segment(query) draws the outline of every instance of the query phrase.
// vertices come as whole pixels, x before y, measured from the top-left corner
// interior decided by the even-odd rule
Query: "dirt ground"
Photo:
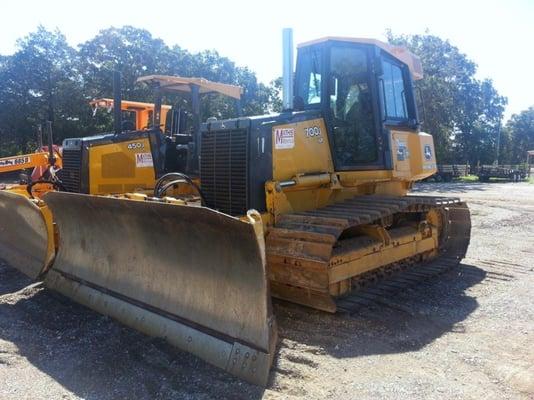
[[[0,265],[0,399],[9,399],[269,399],[353,399],[534,399],[534,185],[526,183],[465,183],[431,184],[419,184],[416,190],[430,194],[457,195],[468,201],[472,211],[473,233],[468,255],[459,267],[400,294],[388,305],[374,305],[351,315],[329,315],[286,303],[274,302],[280,336],[278,353],[267,389],[261,389],[238,380],[194,357],[136,332],[46,289],[30,286],[30,281],[8,266]]]

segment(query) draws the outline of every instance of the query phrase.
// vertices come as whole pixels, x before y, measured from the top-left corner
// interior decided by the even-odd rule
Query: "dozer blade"
[[[53,192],[45,195],[44,199],[54,213],[59,232],[59,250],[53,267],[49,272],[45,281],[46,285],[85,305],[150,335],[164,338],[172,344],[250,382],[262,385],[266,384],[276,341],[276,330],[265,267],[265,253],[261,220],[256,212],[251,212],[246,222],[208,208],[65,193]]]
[[[33,279],[38,278],[51,264],[55,256],[54,234],[51,213],[45,205],[39,206],[35,202],[24,196],[4,190],[0,190],[0,257],[11,266],[17,269]]]

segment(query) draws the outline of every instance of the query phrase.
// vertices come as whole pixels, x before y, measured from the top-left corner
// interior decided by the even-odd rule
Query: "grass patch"
[[[534,184],[534,175],[531,175],[528,180],[528,181],[530,184]]]
[[[474,175],[466,175],[468,176],[463,176],[458,179],[458,181],[463,182],[475,182],[479,181],[478,176]]]

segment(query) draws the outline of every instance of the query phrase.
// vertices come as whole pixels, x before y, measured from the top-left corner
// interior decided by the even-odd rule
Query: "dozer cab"
[[[151,335],[161,337],[223,369],[256,384],[266,384],[274,353],[277,333],[270,295],[328,312],[336,312],[348,294],[396,269],[425,267],[425,261],[445,257],[454,266],[465,256],[470,236],[469,208],[457,198],[415,196],[408,193],[414,182],[436,173],[436,162],[432,135],[421,132],[412,81],[423,77],[419,60],[405,49],[368,39],[325,38],[299,45],[294,85],[290,33],[285,31],[284,111],[277,114],[221,120],[210,119],[201,125],[197,118],[192,135],[183,143],[174,143],[172,152],[162,145],[159,118],[162,92],[187,88],[196,100],[203,86],[209,92],[210,82],[160,76],[141,78],[156,89],[153,138],[144,142],[143,152],[150,152],[156,182],[153,193],[137,192],[120,180],[123,192],[101,197],[83,189],[81,178],[92,165],[90,144],[86,163],[83,158],[84,144],[79,144],[80,160],[72,167],[80,185],[71,193],[56,191],[44,194],[43,201],[50,213],[43,233],[53,220],[57,252],[38,272],[46,285],[92,308]],[[169,193],[181,184],[192,190],[184,196]],[[184,162],[177,163],[175,150],[183,151]],[[117,154],[134,150],[126,147]]]

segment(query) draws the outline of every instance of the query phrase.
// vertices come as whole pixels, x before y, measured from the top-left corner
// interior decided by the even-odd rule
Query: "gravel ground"
[[[376,305],[351,315],[330,315],[287,303],[275,302],[280,336],[278,353],[267,389],[254,387],[228,375],[188,354],[181,352],[158,340],[151,339],[31,282],[9,266],[0,265],[0,399],[210,399],[214,398],[271,399],[285,398],[314,399],[332,398],[339,399],[405,399],[534,399],[534,185],[526,183],[465,183],[419,184],[416,191],[431,194],[457,195],[468,201],[472,212],[473,234],[468,256],[459,267],[400,294],[387,305]]]

